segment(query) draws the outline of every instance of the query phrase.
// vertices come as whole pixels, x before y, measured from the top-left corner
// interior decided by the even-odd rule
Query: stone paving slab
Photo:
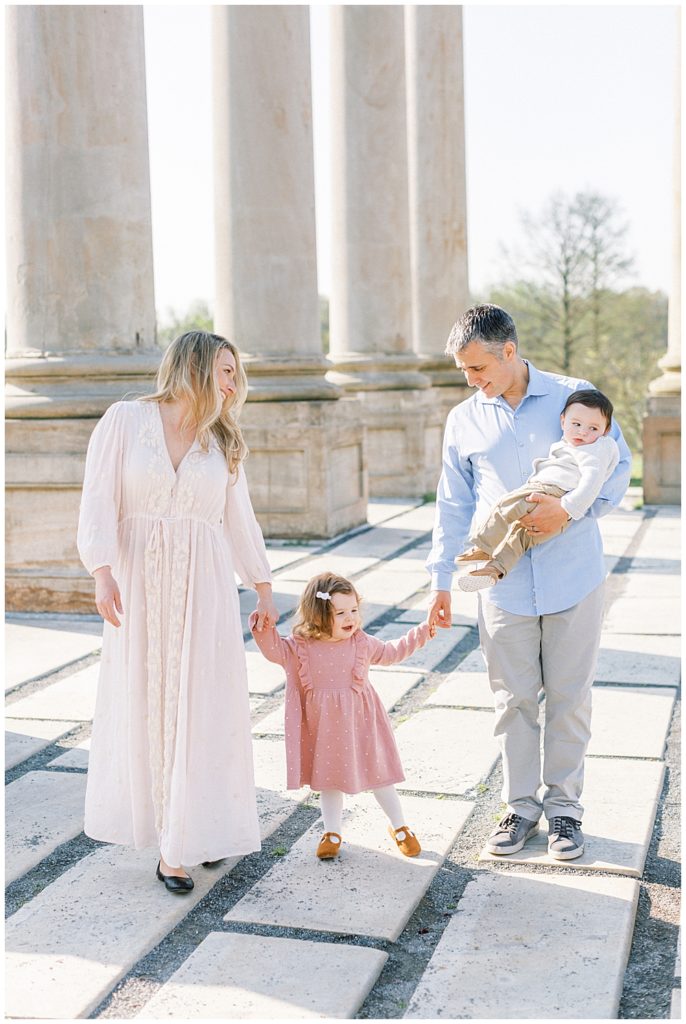
[[[363,624],[366,625],[404,600],[414,595],[427,584],[428,578],[426,573],[415,572],[397,576],[390,572],[384,567],[373,570],[362,578],[358,588],[363,601],[361,608]]]
[[[499,872],[481,874],[469,883],[415,991],[404,1018],[414,1019],[461,1018],[569,1019],[616,1019],[638,900],[639,884],[630,879]]]
[[[33,718],[60,721],[91,721],[94,713],[99,667],[99,662],[45,687],[29,696],[7,705],[6,715],[9,729],[13,718],[29,719]]]
[[[5,626],[5,690],[10,689],[20,683],[57,670],[72,662],[100,649],[102,645],[101,626],[98,635],[93,635],[54,628],[8,622]]]
[[[285,685],[286,675],[282,666],[268,661],[260,652],[254,640],[250,639],[245,645],[248,679],[248,689],[251,694],[270,695],[276,692]]]
[[[392,669],[396,671],[415,671],[420,670],[425,673],[432,670],[449,655],[454,648],[468,635],[467,627],[454,627],[450,629],[438,629],[435,638],[428,640],[424,647],[418,650],[409,658],[398,664],[389,667],[375,666],[381,672]],[[386,625],[380,630],[374,633],[375,637],[385,642],[396,640],[405,635],[412,626],[408,624],[395,621]]]
[[[76,745],[68,748],[63,753],[48,763],[48,767],[55,768],[64,768],[87,769],[89,760],[90,738],[89,738]]]
[[[465,794],[489,775],[499,755],[499,749],[493,734],[493,713],[488,711],[462,710],[432,708],[418,711],[399,726],[396,736],[406,779],[398,788],[455,795]]]
[[[262,842],[272,834],[309,795],[309,788],[303,787],[298,790],[286,790],[286,763],[284,743],[266,740],[253,742],[253,752],[257,805],[260,824],[260,831]]]
[[[389,711],[415,686],[424,678],[423,674],[407,672],[392,672],[384,670],[370,670],[369,676],[372,685],[379,695],[385,708]],[[284,736],[284,708],[283,703],[259,720],[252,728],[253,736],[273,735]]]
[[[457,671],[452,673],[427,699],[426,704],[433,706],[449,706],[467,708],[493,709],[493,698],[486,671],[479,672]]]
[[[372,936],[393,941],[397,938],[443,862],[447,852],[474,805],[465,801],[438,801],[412,797],[402,797],[408,825],[415,830],[422,844],[422,854],[416,858],[405,858],[395,847],[386,831],[386,819],[371,794],[348,799],[343,826],[343,844],[340,856],[332,861],[318,861],[314,854],[323,829],[321,821],[312,826],[291,849],[225,916],[225,920],[310,929],[327,932]]]
[[[74,728],[77,723],[72,721],[50,721],[13,719],[6,722],[5,741],[5,771],[13,767],[42,750]]]
[[[6,963],[5,1013],[8,1017],[73,1019],[88,1016],[124,974],[183,919],[219,879],[236,865],[235,858],[210,871],[197,867],[192,870],[196,888],[183,897],[171,895],[154,876],[157,854],[153,849],[135,851],[122,847],[106,846],[85,857],[7,919],[5,935]],[[125,899],[115,888],[126,879]]]
[[[369,524],[376,525],[382,522],[399,516],[405,514],[422,505],[421,499],[392,498],[379,498],[375,499],[370,499],[367,506],[367,520]]]
[[[665,770],[663,762],[589,757],[586,761],[585,771],[583,832],[586,838],[584,855],[574,860],[557,862],[547,854],[547,824],[543,821],[538,836],[528,842],[520,852],[503,858],[494,857],[482,849],[478,860],[525,864],[538,864],[565,868],[625,874],[641,877],[651,837]]]
[[[603,633],[625,633],[670,635],[681,635],[681,616],[680,603],[675,597],[663,597],[646,595],[642,598],[619,597],[611,603],[603,624]]]
[[[7,885],[35,866],[62,843],[73,838],[82,831],[86,780],[82,774],[38,771],[27,773],[5,788],[6,844],[5,876]]]
[[[665,636],[612,633],[602,633],[596,676],[597,681],[638,685],[679,686],[681,673],[681,638],[677,636]]]
[[[138,1014],[137,1018],[170,1019],[292,1019],[353,1018],[377,979],[388,957],[388,953],[364,947],[286,938],[214,932],[210,934]]]
[[[663,756],[672,715],[676,693],[674,689],[619,687],[594,687],[593,692],[592,735],[587,751],[589,755],[659,759]]]
[[[630,598],[641,599],[650,601],[654,598],[664,598],[679,599],[681,591],[681,580],[678,575],[671,573],[662,573],[649,571],[636,573],[629,571],[614,578],[620,586],[620,593],[622,598]]]

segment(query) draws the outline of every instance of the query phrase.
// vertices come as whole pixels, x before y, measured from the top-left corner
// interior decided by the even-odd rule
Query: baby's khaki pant
[[[537,504],[526,500],[526,496],[532,492],[561,497],[566,493],[564,489],[552,484],[529,484],[503,495],[493,508],[486,523],[470,539],[472,543],[488,554],[500,573],[505,576],[529,548],[560,534],[566,529],[568,522],[554,533],[542,536],[530,535],[517,519],[534,510]]]
[[[495,704],[495,735],[498,739],[503,759],[503,800],[510,810],[530,820],[538,820],[542,811],[547,819],[560,815],[582,820],[583,808],[580,802],[584,775],[584,757],[590,736],[591,708],[591,688],[595,674],[603,613],[604,583],[577,604],[562,612],[538,616],[516,615],[499,609],[483,598],[479,602],[479,633]],[[545,695],[544,719],[543,771],[541,776],[539,711],[538,697],[541,687]],[[541,780],[545,789],[540,794]]]

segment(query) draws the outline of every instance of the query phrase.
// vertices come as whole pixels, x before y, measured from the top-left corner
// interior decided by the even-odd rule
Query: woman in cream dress
[[[164,355],[153,396],[112,405],[94,429],[88,449],[77,544],[83,563],[96,580],[96,606],[106,622],[86,794],[85,832],[94,839],[141,848],[156,845],[161,853],[156,875],[173,892],[188,892],[194,885],[183,867],[248,853],[260,849],[253,771],[246,666],[235,573],[258,593],[257,612],[266,627],[277,621],[264,542],[250,503],[242,462],[247,453],[236,418],[248,388],[236,347],[220,336],[193,331],[176,339]]]

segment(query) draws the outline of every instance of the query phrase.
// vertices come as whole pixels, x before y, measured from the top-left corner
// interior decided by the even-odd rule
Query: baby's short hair
[[[609,398],[600,391],[596,389],[583,389],[572,392],[569,396],[562,411],[563,416],[569,407],[574,404],[580,404],[590,408],[597,408],[605,418],[608,430],[611,425],[613,414],[613,406]]]
[[[333,606],[330,598],[337,594],[353,594],[361,604],[361,597],[352,583],[340,575],[330,572],[322,572],[309,580],[301,597],[297,612],[296,622],[293,628],[293,634],[307,639],[318,639],[324,636],[331,636],[333,621]],[[328,597],[318,597],[317,594],[326,594]]]

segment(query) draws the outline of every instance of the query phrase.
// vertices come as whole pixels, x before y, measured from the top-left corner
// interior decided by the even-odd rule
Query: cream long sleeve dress
[[[78,532],[78,551],[88,572],[109,564],[121,593],[124,612],[119,629],[106,622],[87,783],[84,832],[95,839],[142,848],[157,845],[169,866],[191,865],[260,849],[253,770],[246,663],[234,569],[246,585],[272,581],[262,535],[254,516],[242,466],[233,482],[224,456],[213,440],[207,453],[195,442],[175,472],[168,453],[157,402],[131,401],[113,404],[97,425],[89,442]]]

